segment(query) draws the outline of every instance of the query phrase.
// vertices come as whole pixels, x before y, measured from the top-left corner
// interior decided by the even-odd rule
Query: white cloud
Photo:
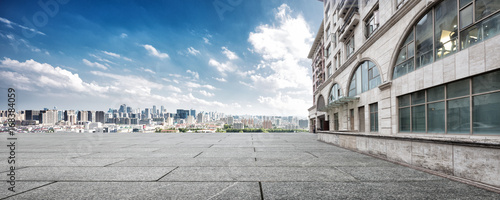
[[[120,55],[115,53],[106,51],[102,51],[103,53],[116,58],[120,58]]]
[[[265,88],[272,91],[280,89],[288,88],[311,91],[312,83],[309,73],[310,62],[307,58],[307,54],[314,39],[313,34],[310,30],[309,26],[301,14],[294,17],[291,10],[286,4],[282,4],[277,10],[275,16],[277,25],[268,25],[266,24],[258,26],[255,31],[250,33],[248,40],[252,45],[255,52],[262,56],[261,62],[256,69],[264,69],[271,72],[265,75],[261,74],[255,74],[251,75],[251,80],[253,81],[256,88]]]
[[[233,60],[238,59],[238,56],[233,52],[228,49],[226,48],[228,47],[222,47],[223,52],[222,50],[222,52],[228,59]]]
[[[181,93],[182,92],[180,88],[170,85],[169,85],[165,87],[167,88],[165,89],[179,93]]]
[[[223,78],[213,78],[216,80],[220,82],[227,82],[227,80]]]
[[[254,86],[248,83],[241,81],[239,81],[239,83],[250,88],[254,88]]]
[[[208,88],[206,89],[212,90],[216,89],[215,87],[207,84],[208,85],[201,85],[197,83],[191,82],[186,82],[186,86],[190,88]]]
[[[86,59],[84,59],[82,60],[84,64],[91,67],[95,67],[105,70],[109,69],[108,68],[102,64],[96,62],[92,62]]]
[[[35,29],[26,27],[26,26],[21,25],[4,18],[0,17],[0,22],[1,22],[5,23],[7,27],[12,28],[13,28],[13,25],[20,28],[27,30],[28,30],[37,34],[43,35],[47,35],[46,34]]]
[[[203,38],[204,42],[207,44],[211,45],[211,44],[208,38],[204,37]]]
[[[192,47],[189,47],[188,50],[189,53],[196,56],[196,55],[200,54],[200,51],[197,50]]]
[[[151,45],[147,44],[143,45],[143,47],[148,51],[150,55],[160,58],[160,59],[169,58],[169,55],[168,54],[159,52],[158,50]]]
[[[12,84],[17,88],[25,90],[38,92],[41,93],[45,93],[52,90],[65,93],[79,93],[98,94],[106,91],[110,88],[100,86],[94,83],[88,83],[83,81],[78,74],[74,74],[67,70],[44,63],[39,63],[33,60],[27,60],[24,62],[20,62],[16,60],[12,60],[9,58],[5,58],[0,61],[0,68],[4,68],[12,71],[0,71],[0,82],[4,82],[3,85],[8,85]]]
[[[211,66],[217,67],[215,68],[224,76],[228,75],[225,73],[229,72],[233,72],[238,68],[230,62],[223,63],[219,63],[219,62],[213,59],[210,59],[208,64]]]
[[[155,72],[150,69],[147,69],[142,67],[139,69],[145,72],[151,73],[152,74],[156,74],[156,72]]]
[[[201,94],[208,97],[212,97],[216,94],[208,92],[204,90],[201,90],[199,91],[200,93]]]
[[[192,70],[187,70],[186,72],[192,75],[194,78],[199,79],[199,74],[196,72],[190,71]]]
[[[282,115],[293,115],[302,116],[307,115],[307,109],[311,106],[310,103],[302,99],[293,98],[287,95],[283,95],[280,91],[275,97],[269,97],[259,96],[258,101],[262,104],[267,106],[270,107],[271,112],[276,113]]]
[[[133,60],[124,56],[122,56],[119,54],[111,52],[105,51],[100,51],[103,53],[110,56],[117,58],[121,58],[127,61],[131,61]]]
[[[120,38],[127,38],[129,36],[125,33],[122,33],[120,36]]]

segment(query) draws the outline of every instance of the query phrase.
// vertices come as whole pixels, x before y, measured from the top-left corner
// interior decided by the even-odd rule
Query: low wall
[[[437,139],[427,138],[372,135],[351,133],[333,132],[318,132],[318,140],[329,143],[345,148],[373,155],[394,161],[432,170],[441,173],[483,183],[497,187],[500,187],[500,144],[474,141],[463,141],[443,138]]]

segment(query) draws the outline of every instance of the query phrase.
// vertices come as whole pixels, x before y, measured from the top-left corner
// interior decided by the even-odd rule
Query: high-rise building
[[[309,121],[307,120],[299,120],[299,127],[302,128],[308,128],[309,124]]]
[[[309,109],[310,130],[319,134],[318,138],[353,150],[371,153],[392,160],[493,185],[500,186],[500,182],[480,177],[500,177],[500,166],[492,155],[500,155],[500,149],[488,144],[497,143],[500,132],[500,52],[500,1],[428,0],[338,0],[321,0],[324,5],[324,17],[308,55],[312,62],[311,67],[313,78],[313,103]],[[470,140],[480,136],[482,140]],[[479,165],[488,167],[474,168]]]
[[[233,124],[233,128],[236,129],[244,129],[244,124],[240,122],[237,122]]]
[[[227,124],[232,125],[234,122],[234,118],[231,116],[227,118]]]
[[[195,122],[195,120],[193,116],[188,116],[187,119],[187,124],[194,124]]]
[[[26,110],[25,113],[25,120],[39,120],[39,118],[40,110]]]
[[[127,107],[126,110],[127,113],[132,113],[132,108],[131,107]]]
[[[190,116],[194,116],[192,117],[196,118],[196,111],[193,109],[191,109],[190,112]]]
[[[177,109],[176,117],[176,121],[178,119],[187,119],[188,115],[189,117],[190,111],[188,110]]]
[[[105,115],[104,111],[96,111],[95,114],[95,122],[98,122],[105,123]]]
[[[197,119],[197,123],[204,123],[205,121],[205,116],[203,112],[199,112],[201,113],[198,113]]]
[[[118,111],[118,112],[122,113],[126,112],[126,106],[127,108],[126,104],[122,104],[121,106],[120,104],[120,107]]]
[[[262,123],[264,129],[272,129],[273,128],[272,123],[272,121],[270,120],[264,120]]]
[[[152,115],[156,116],[157,112],[157,110],[155,105],[153,105],[152,111]]]
[[[88,122],[88,111],[79,111],[77,116],[78,116],[77,118],[78,122]]]
[[[42,110],[44,111],[40,111],[39,116],[40,124],[47,125],[55,125],[57,122],[57,111],[55,110]]]
[[[69,123],[68,124],[72,125],[76,124],[77,120],[76,112],[73,110],[66,110],[64,113],[64,120]]]

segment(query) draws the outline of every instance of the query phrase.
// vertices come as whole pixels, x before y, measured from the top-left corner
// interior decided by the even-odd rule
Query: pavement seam
[[[204,152],[200,152],[200,153],[194,156],[193,158],[195,158],[203,153]]]
[[[58,182],[59,181],[54,181],[49,183],[33,188],[32,188],[28,190],[14,194],[15,195],[8,196],[4,198],[1,198],[0,200],[1,200],[13,197],[27,192],[38,189],[39,188],[47,186]]]
[[[259,180],[259,187],[261,196],[261,200],[264,200],[263,189],[262,188],[262,184]]]
[[[120,162],[132,159],[133,158],[128,158],[115,162],[105,165],[102,167],[107,167],[114,164],[120,163]]]
[[[155,181],[157,182],[169,174],[175,170],[179,168],[179,166],[176,167],[164,175]]]
[[[315,155],[308,151],[305,151],[305,153],[307,153],[315,157],[315,158],[319,158],[319,157]]]

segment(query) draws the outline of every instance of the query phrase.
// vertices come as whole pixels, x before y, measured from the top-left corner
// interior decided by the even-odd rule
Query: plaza
[[[118,133],[110,134],[74,133],[44,133],[42,134],[18,134],[16,144],[16,176],[15,193],[8,191],[7,175],[9,166],[6,161],[10,151],[7,146],[7,135],[2,133],[0,153],[5,160],[0,163],[2,179],[0,198],[23,199],[425,199],[500,199],[500,194],[462,183],[325,143],[317,140],[317,135],[309,133],[217,133],[211,134],[189,133],[164,134],[152,133]]]

